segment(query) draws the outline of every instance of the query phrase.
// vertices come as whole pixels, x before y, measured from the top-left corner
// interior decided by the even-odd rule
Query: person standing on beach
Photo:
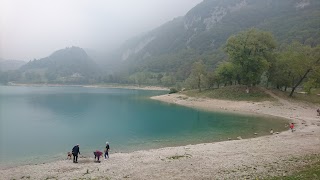
[[[290,126],[291,131],[293,132],[294,130],[294,123],[291,123]]]
[[[77,144],[77,145],[73,147],[72,151],[73,157],[73,162],[75,163],[79,163],[77,162],[78,156],[78,154],[80,154],[79,144]]]
[[[110,147],[108,142],[106,142],[105,152],[104,150],[105,154],[104,155],[105,159],[109,158],[109,153]]]

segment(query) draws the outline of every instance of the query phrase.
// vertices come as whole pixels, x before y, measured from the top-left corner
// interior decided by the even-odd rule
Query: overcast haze
[[[56,50],[72,46],[95,49],[100,51],[105,50],[119,46],[122,42],[130,38],[157,27],[166,22],[171,20],[176,17],[185,15],[188,11],[203,0],[27,0],[0,0],[0,37],[1,45],[0,58],[8,59],[27,60],[42,58],[47,56]]]

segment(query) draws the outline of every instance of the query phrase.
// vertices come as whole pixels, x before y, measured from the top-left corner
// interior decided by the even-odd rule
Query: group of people
[[[73,163],[78,163],[78,156],[80,153],[80,151],[79,144],[78,144],[74,146],[72,150],[73,159]],[[110,157],[109,156],[110,147],[108,142],[106,142],[106,145],[104,151],[104,156],[105,160]],[[100,162],[100,157],[101,157],[103,153],[101,151],[97,150],[93,152],[94,156],[95,156],[95,160],[96,162]],[[68,155],[69,157],[69,154]]]
[[[104,150],[104,158],[105,160],[110,157],[109,156],[110,147],[108,142],[106,142],[106,146]],[[93,153],[95,157],[96,162],[100,162],[100,157],[101,157],[103,153],[101,151],[97,150],[94,152]]]
[[[294,123],[290,123],[289,125],[291,132],[294,132],[295,131],[294,127]],[[274,134],[274,133],[273,129],[270,129],[270,134]],[[284,126],[287,127],[287,125]],[[278,132],[277,133],[278,135]]]

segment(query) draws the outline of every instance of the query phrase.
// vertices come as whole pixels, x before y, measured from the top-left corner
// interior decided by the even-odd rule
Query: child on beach
[[[294,123],[291,123],[290,126],[291,131],[293,132],[294,130]]]
[[[101,151],[97,150],[94,152],[93,152],[95,157],[95,161],[97,159],[96,163],[97,162],[100,162],[100,155],[101,157],[103,153]]]

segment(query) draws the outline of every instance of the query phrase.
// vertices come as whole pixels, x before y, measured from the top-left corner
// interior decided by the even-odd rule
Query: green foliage
[[[176,88],[170,88],[169,94],[171,94],[179,92]]]
[[[183,158],[190,158],[193,156],[189,154],[185,154],[183,155],[176,155],[168,157],[167,158],[167,159],[172,160],[177,160]]]
[[[98,78],[101,74],[101,72],[97,65],[91,60],[83,49],[77,47],[65,48],[67,49],[58,50],[48,57],[37,60],[30,61],[19,69],[19,71],[14,71],[20,74],[20,78],[14,81],[32,83],[53,83],[76,84],[86,84],[95,83],[100,80]]]
[[[206,87],[210,89],[211,88],[213,88],[215,84],[219,84],[220,80],[219,82],[218,77],[215,73],[216,72],[208,72],[207,74],[206,83]]]
[[[201,93],[201,89],[205,84],[207,71],[206,73],[206,67],[203,62],[203,61],[199,60],[201,61],[194,62],[192,68],[191,73],[189,77],[186,81],[189,86],[193,88],[194,87],[196,87]]]
[[[289,0],[283,0],[279,1],[275,0],[247,0],[243,6],[238,6],[240,1],[234,0],[207,0],[202,2],[192,9],[183,17],[175,19],[144,35],[129,41],[119,49],[118,56],[112,59],[120,59],[125,52],[134,50],[141,46],[146,39],[152,39],[152,41],[146,44],[140,51],[131,54],[121,66],[127,66],[132,73],[146,71],[160,73],[173,73],[178,83],[187,79],[190,75],[193,62],[201,58],[209,69],[214,69],[218,62],[224,60],[225,55],[219,51],[229,37],[249,28],[255,27],[273,33],[275,37],[279,40],[279,44],[286,44],[296,40],[304,44],[315,46],[320,43],[320,31],[319,27],[320,23],[319,19],[320,15],[320,2],[317,0],[310,0],[310,5],[303,8],[295,8],[297,1]],[[259,82],[258,78],[254,79],[266,66],[271,66],[266,62],[260,71],[258,68],[255,72],[247,75],[249,79],[253,79]],[[207,22],[211,20],[215,22],[211,26]],[[261,38],[258,40],[265,40]]]
[[[161,79],[162,84],[167,87],[168,87],[172,86],[176,84],[176,80],[174,76],[170,74],[166,74],[168,75],[163,76]]]
[[[236,67],[233,63],[229,62],[223,62],[222,64],[221,62],[215,70],[216,77],[218,77],[220,83],[228,84],[232,85],[232,84],[235,79],[237,74],[236,73]]]
[[[319,156],[314,156],[312,160],[310,160],[314,162],[308,163],[309,164],[302,168],[301,168],[296,172],[295,172],[292,174],[285,177],[274,177],[269,179],[272,180],[319,180],[320,178],[320,163]]]
[[[184,83],[190,88],[212,88],[221,84],[244,84],[248,85],[260,83],[262,73],[266,82],[281,89],[286,89],[296,85],[304,87],[306,91],[310,91],[314,88],[319,87],[319,68],[313,68],[299,85],[300,70],[307,65],[302,55],[307,48],[300,48],[291,55],[287,44],[295,40],[313,49],[320,44],[320,0],[309,0],[310,5],[302,8],[296,8],[297,0],[248,0],[240,6],[238,0],[205,0],[192,9],[183,17],[176,18],[169,22],[143,35],[127,41],[117,51],[102,59],[111,59],[111,64],[102,66],[102,70],[95,64],[81,48],[72,47],[55,52],[47,58],[31,61],[25,65],[18,71],[0,72],[0,83],[15,82],[40,83],[87,84],[98,83],[117,83],[147,85],[161,85],[169,87]],[[201,58],[206,72],[200,78],[200,86],[198,77],[194,71],[194,63]],[[278,54],[274,55],[275,41],[271,33],[276,37],[280,45]],[[228,58],[228,54],[230,62],[219,64]],[[319,56],[312,49],[313,57]],[[264,30],[249,29],[254,27]]]
[[[277,63],[277,68],[276,73],[279,73],[279,78],[274,79],[278,86],[289,85],[289,82],[292,89],[290,95],[292,97],[293,93],[298,86],[305,81],[310,81],[305,85],[309,86],[308,88],[310,89],[317,86],[319,78],[318,74],[320,70],[320,46],[314,47],[314,48],[310,46],[302,44],[298,42],[294,42],[289,45],[285,47],[283,51],[281,52],[279,61]],[[309,78],[310,74],[312,76]]]
[[[273,93],[280,97],[284,99],[290,100],[291,99],[298,101],[310,103],[320,104],[320,96],[316,94],[320,94],[320,88],[316,89],[314,88],[310,90],[310,94],[305,94],[295,93],[293,97],[289,97],[290,92],[286,92],[277,90],[273,90]]]
[[[269,65],[269,57],[271,57],[274,49],[275,49],[276,45],[275,41],[271,33],[267,32],[260,31],[256,29],[250,29],[250,30],[242,32],[234,36],[231,36],[227,41],[225,49],[226,52],[229,56],[231,62],[237,67],[239,74],[238,74],[241,80],[244,84],[248,86],[254,84],[258,84],[260,80],[261,74],[268,69]]]
[[[4,84],[8,84],[6,83],[14,81],[18,81],[20,80],[22,76],[20,72],[19,71],[9,70],[11,71],[1,72],[0,70],[0,83]]]

